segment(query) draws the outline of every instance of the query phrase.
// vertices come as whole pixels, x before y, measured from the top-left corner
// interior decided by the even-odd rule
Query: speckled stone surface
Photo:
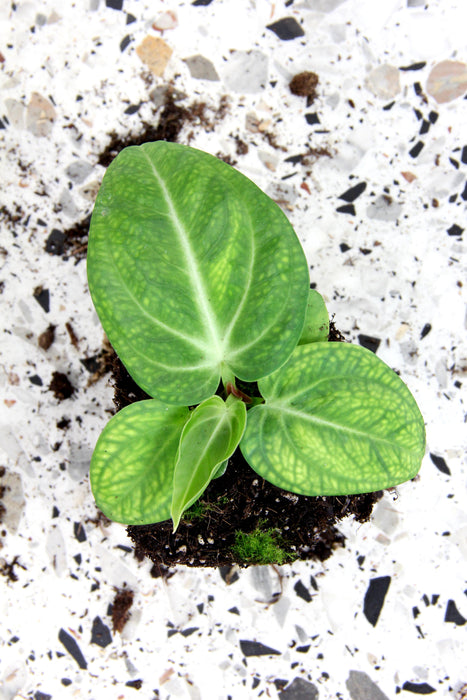
[[[0,574],[0,699],[247,699],[251,698],[380,700],[421,695],[460,700],[467,694],[467,556],[465,391],[466,367],[465,239],[467,178],[465,7],[461,0],[423,3],[418,0],[198,0],[192,1],[105,0],[21,2],[0,5],[0,286],[2,341],[0,348]],[[69,231],[87,219],[105,169],[98,161],[113,132],[123,138],[159,121],[165,90],[170,83],[180,106],[205,105],[182,130],[178,140],[226,158],[282,205],[305,248],[312,281],[324,296],[339,328],[354,342],[365,344],[399,372],[419,402],[427,427],[427,453],[418,479],[384,495],[369,524],[342,523],[347,543],[324,564],[298,563],[278,569],[259,567],[238,571],[177,569],[166,581],[152,576],[150,563],[136,561],[123,527],[99,519],[88,485],[89,460],[96,440],[112,409],[112,389],[97,372],[103,351],[103,335],[87,289],[83,238],[66,247]],[[304,70],[320,76],[315,100],[290,93],[289,81]]]

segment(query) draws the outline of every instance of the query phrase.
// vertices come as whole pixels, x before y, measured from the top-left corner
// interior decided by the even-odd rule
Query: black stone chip
[[[352,248],[346,243],[342,243],[339,245],[341,252],[345,253]]]
[[[427,683],[415,683],[407,681],[403,684],[402,689],[412,693],[424,695],[430,694],[436,692],[434,688]]]
[[[460,165],[459,161],[451,157],[449,159],[450,162],[456,170],[458,170],[460,166]]]
[[[350,203],[354,201],[364,192],[367,186],[367,182],[360,182],[344,192],[338,198]]]
[[[317,113],[306,113],[305,116],[306,121],[309,125],[320,124],[320,122],[319,117]]]
[[[205,6],[209,5],[212,1],[213,0],[194,0],[192,3],[192,5],[197,6]]]
[[[62,628],[61,628],[58,635],[59,640],[81,669],[87,669],[87,663],[75,639],[67,632]]]
[[[141,689],[141,688],[143,684],[143,680],[141,679],[134,679],[136,680],[131,680],[126,682],[125,685],[126,687],[130,687],[138,690]]]
[[[34,700],[52,700],[52,695],[45,693],[41,691],[36,691],[34,694]]]
[[[443,457],[430,453],[430,457],[432,461],[439,471],[445,474],[450,476],[451,474],[450,470]]]
[[[356,212],[355,208],[353,204],[346,204],[336,209],[336,212],[350,215],[355,216]]]
[[[419,62],[409,65],[410,66],[399,67],[399,70],[404,71],[417,71],[422,69],[426,66],[426,62],[422,61],[423,62]]]
[[[467,164],[467,146],[463,146],[462,151],[461,157],[461,161],[463,164]]]
[[[466,181],[463,192],[460,194],[461,198],[465,201],[467,201],[467,181]]]
[[[82,543],[82,542],[86,541],[87,538],[85,529],[82,523],[78,522],[74,522],[73,529],[74,531],[74,535],[78,542]]]
[[[57,229],[53,229],[47,239],[45,247],[46,252],[53,255],[62,255],[64,251],[64,246],[66,238],[65,234],[61,231]]]
[[[120,43],[120,51],[123,52],[128,46],[131,42],[132,39],[131,39],[130,35],[126,35],[122,40]]]
[[[130,13],[127,13],[126,16],[126,25],[130,24],[136,21],[136,17]]]
[[[383,106],[383,110],[385,111],[389,111],[394,106],[395,102],[396,101],[393,101],[387,104],[388,105]]]
[[[312,598],[312,597],[308,589],[303,583],[300,579],[294,584],[294,589],[298,597],[302,598],[307,603],[311,602]]]
[[[311,646],[309,643],[308,645],[304,645],[296,647],[296,651],[300,653],[307,653],[309,650]]]
[[[415,158],[419,155],[422,150],[424,146],[424,144],[422,141],[418,141],[412,148],[409,152],[409,155],[414,158]]]
[[[246,657],[255,656],[276,655],[280,655],[282,653],[274,649],[263,644],[259,642],[247,640],[240,640],[240,647],[242,652]]]
[[[381,341],[379,338],[362,334],[358,334],[358,338],[360,345],[368,349],[374,353],[376,353],[380,345]]]
[[[0,120],[0,130],[5,129],[6,129],[6,125],[5,124],[2,120],[1,118]]]
[[[431,123],[431,124],[435,124],[439,117],[439,115],[438,113],[434,111],[430,111],[428,118]]]
[[[464,230],[464,229],[457,225],[458,224],[453,224],[447,231],[448,235],[453,236],[461,236]]]
[[[430,323],[426,323],[423,328],[420,335],[420,339],[422,339],[428,335],[432,328],[432,327]]]
[[[292,40],[299,37],[304,36],[304,32],[302,28],[293,17],[287,17],[272,23],[274,24],[267,25],[267,29],[273,31],[280,40],[285,41]]]
[[[106,6],[112,9],[118,10],[122,10],[123,8],[123,0],[106,0]]]
[[[285,159],[285,162],[295,164],[293,165],[298,164],[302,162],[304,156],[301,154],[297,154],[299,155],[291,156]]]
[[[430,121],[423,119],[420,129],[419,134],[422,135],[427,134],[431,125]]]
[[[364,598],[363,613],[372,626],[376,626],[380,613],[384,604],[385,597],[389,588],[391,580],[391,576],[384,576],[371,579]]]
[[[140,102],[140,104],[136,104],[130,105],[124,111],[125,114],[128,115],[132,115],[138,112],[140,108],[141,104]]]
[[[96,616],[93,621],[92,629],[91,642],[92,644],[96,644],[101,647],[105,647],[109,645],[112,641],[112,636],[109,628],[104,624],[99,616]]]
[[[235,606],[229,609],[228,608],[228,612],[232,614],[240,615],[240,613],[239,609]]]
[[[453,600],[449,600],[447,604],[445,615],[444,622],[448,622],[453,623],[459,626],[464,626],[467,622],[467,620],[462,616]]]
[[[34,290],[33,296],[47,314],[50,310],[50,294],[48,289],[44,289],[41,287],[39,287]]]
[[[182,635],[185,638],[190,636],[200,628],[198,627],[190,627],[180,631]]]
[[[43,384],[43,382],[40,376],[36,374],[36,375],[29,376],[29,379],[31,383],[37,386],[42,386]]]

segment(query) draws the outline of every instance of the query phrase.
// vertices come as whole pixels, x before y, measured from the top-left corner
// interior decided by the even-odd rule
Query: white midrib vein
[[[193,251],[186,231],[178,215],[169,192],[164,182],[147,153],[143,149],[143,152],[160,187],[169,211],[169,214],[172,221],[180,242],[186,262],[191,273],[190,280],[192,284],[195,297],[202,316],[205,320],[205,325],[209,332],[210,338],[210,348],[218,358],[222,358],[223,353],[220,344],[221,335],[205,288],[201,277],[196,258]]]

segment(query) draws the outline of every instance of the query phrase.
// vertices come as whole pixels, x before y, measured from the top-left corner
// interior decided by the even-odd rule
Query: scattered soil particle
[[[316,73],[309,71],[304,71],[294,76],[289,84],[289,88],[293,95],[307,97],[307,106],[309,106],[313,103],[317,96],[316,89],[320,79]]]
[[[71,257],[74,257],[77,262],[86,257],[87,249],[87,241],[91,216],[89,215],[68,229],[64,231],[65,238],[63,245],[63,259],[66,260]]]
[[[97,382],[99,379],[112,370],[115,354],[106,336],[104,336],[103,346],[96,358],[98,365],[97,369],[88,380],[88,386],[90,386]]]
[[[77,349],[78,349],[79,345],[79,341],[74,330],[72,324],[68,320],[65,324],[65,327],[67,331],[70,338],[70,340],[73,346]]]
[[[75,389],[66,375],[60,372],[56,371],[52,375],[52,379],[49,385],[49,390],[53,392],[54,396],[61,401],[67,399],[71,397],[75,391]]]
[[[18,575],[14,572],[15,567],[19,567],[24,570],[26,570],[26,567],[19,563],[19,556],[15,556],[11,562],[3,561],[0,566],[0,574],[6,577],[8,581],[12,582],[16,582],[18,579]]]
[[[112,616],[113,632],[122,632],[123,629],[130,616],[129,611],[133,603],[134,595],[133,590],[125,589],[116,589],[116,594],[112,606]]]
[[[336,528],[336,523],[349,514],[361,523],[369,520],[374,504],[382,497],[382,492],[340,497],[308,497],[289,493],[269,483],[257,475],[245,461],[239,449],[235,451],[224,475],[212,481],[197,504],[204,510],[203,515],[188,515],[183,518],[176,532],[172,532],[173,526],[171,520],[154,524],[128,527],[127,532],[135,546],[135,555],[140,559],[148,557],[156,567],[156,575],[167,576],[167,568],[179,564],[210,567],[248,565],[234,554],[235,534],[238,530],[249,533],[258,528],[265,531],[271,529],[277,530],[282,549],[293,559],[316,559],[323,561],[330,556],[336,547],[344,546],[345,538]],[[116,356],[112,375],[115,386],[114,401],[118,410],[132,402],[149,398],[133,381]],[[342,342],[344,338],[331,320],[329,341]],[[254,394],[254,384],[249,391]]]
[[[39,335],[38,339],[38,343],[39,347],[46,351],[50,348],[53,343],[55,339],[55,330],[56,326],[50,323],[45,331]]]

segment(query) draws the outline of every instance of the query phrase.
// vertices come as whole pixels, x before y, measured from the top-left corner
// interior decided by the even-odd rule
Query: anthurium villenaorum
[[[281,209],[241,173],[214,157],[190,147],[160,141],[124,149],[107,169],[92,215],[88,249],[88,280],[93,302],[108,338],[133,379],[153,398],[128,406],[113,417],[100,435],[91,462],[91,483],[96,503],[110,519],[129,524],[148,524],[172,518],[175,530],[184,512],[200,497],[212,479],[224,472],[230,457],[238,446],[254,471],[278,487],[303,495],[348,495],[384,489],[407,480],[417,474],[425,448],[424,422],[414,398],[400,378],[374,354],[360,346],[328,342],[329,320],[322,296],[309,288],[308,265],[297,237]],[[252,400],[237,387],[238,382],[257,382],[261,397]]]

